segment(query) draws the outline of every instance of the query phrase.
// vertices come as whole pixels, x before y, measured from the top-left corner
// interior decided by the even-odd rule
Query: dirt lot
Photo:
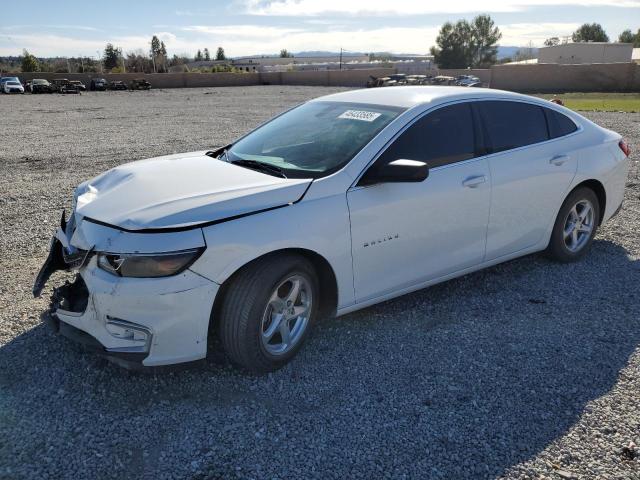
[[[638,165],[640,114],[594,113],[588,117],[625,135],[634,151],[624,210],[600,231],[590,256],[578,264],[558,266],[537,255],[504,264],[340,318],[322,321],[295,362],[275,374],[255,378],[235,371],[218,355],[191,370],[162,375],[132,374],[104,362],[47,331],[38,321],[47,300],[30,298],[31,282],[45,255],[50,236],[77,183],[119,163],[167,153],[202,149],[225,143],[271,115],[304,100],[338,90],[324,87],[261,87],[93,93],[76,96],[0,96],[0,478],[226,478],[520,478],[640,479],[640,455],[630,442],[640,443],[640,184]]]

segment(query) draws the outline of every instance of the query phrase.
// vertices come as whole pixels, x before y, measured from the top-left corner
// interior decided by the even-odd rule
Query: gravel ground
[[[639,160],[640,114],[590,113],[586,116],[628,138],[634,151],[624,210],[600,231],[589,256],[581,263],[558,266],[535,254],[343,317],[322,321],[296,360],[281,371],[257,378],[233,370],[219,354],[188,370],[156,375],[132,374],[86,353],[65,339],[52,335],[38,320],[47,300],[30,298],[31,282],[46,254],[48,240],[77,183],[119,163],[161,154],[201,149],[226,142],[271,115],[301,101],[339,89],[267,86],[259,87],[99,93],[76,96],[0,96],[0,231],[0,478],[188,478],[192,479],[243,478],[401,478],[442,479],[483,478],[534,479],[547,478],[640,479],[640,459],[631,442],[640,443],[640,197]]]

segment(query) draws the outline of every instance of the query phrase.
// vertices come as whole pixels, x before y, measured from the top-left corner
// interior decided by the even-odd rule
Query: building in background
[[[582,64],[605,63],[628,63],[632,61],[633,44],[629,43],[580,42],[540,48],[538,51],[538,63],[565,64]]]

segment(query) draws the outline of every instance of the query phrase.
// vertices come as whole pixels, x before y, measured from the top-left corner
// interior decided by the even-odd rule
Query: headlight
[[[149,277],[164,277],[178,274],[186,269],[200,256],[204,249],[198,248],[184,251],[155,254],[114,254],[102,253],[98,255],[98,266],[102,269],[115,275],[123,277],[136,277],[140,278]]]

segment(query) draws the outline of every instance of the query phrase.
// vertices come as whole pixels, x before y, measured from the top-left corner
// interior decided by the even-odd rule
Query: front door
[[[470,105],[462,103],[439,108],[417,120],[392,142],[375,162],[389,162],[399,159],[423,160],[431,166],[428,179],[418,183],[383,183],[367,186],[354,186],[347,194],[351,223],[353,264],[356,301],[362,302],[479,264],[484,259],[490,200],[491,181],[489,169],[485,158],[475,158],[476,145]]]

